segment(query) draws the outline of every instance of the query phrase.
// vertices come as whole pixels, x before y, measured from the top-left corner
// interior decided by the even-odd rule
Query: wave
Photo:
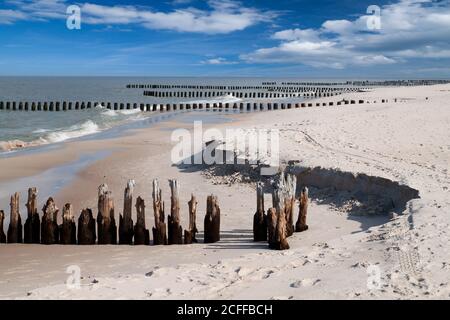
[[[88,120],[82,123],[74,125],[66,129],[55,129],[52,133],[45,129],[40,129],[33,131],[36,133],[49,133],[33,141],[28,142],[16,139],[8,141],[0,141],[0,152],[11,152],[20,149],[36,146],[60,142],[67,140],[84,136],[96,133],[100,131],[99,125],[90,120]]]
[[[50,133],[45,136],[40,138],[43,142],[51,143],[60,142],[70,139],[75,138],[99,132],[100,130],[98,125],[90,120],[88,120],[80,124],[74,125],[68,128],[69,129],[58,130]]]
[[[191,104],[193,103],[200,104],[200,103],[204,104],[209,103],[237,103],[243,101],[242,99],[234,97],[235,96],[229,95],[223,95],[225,96],[216,97],[216,98],[191,101],[187,102]]]

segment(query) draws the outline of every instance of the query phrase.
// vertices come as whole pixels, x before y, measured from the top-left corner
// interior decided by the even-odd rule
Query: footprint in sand
[[[316,279],[307,278],[302,280],[296,281],[290,284],[290,287],[295,288],[306,287],[310,287],[315,285],[322,280],[316,278]]]

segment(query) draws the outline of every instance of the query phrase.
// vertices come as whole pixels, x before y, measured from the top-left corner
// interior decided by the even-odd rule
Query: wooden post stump
[[[257,193],[257,210],[254,215],[253,222],[253,231],[254,241],[267,241],[267,217],[264,211],[264,197],[263,184],[258,182],[256,189]]]
[[[285,206],[284,195],[285,195],[282,189],[275,189],[273,192],[273,196],[274,208],[270,209],[268,214],[269,226],[269,248],[279,250],[284,250],[289,249],[289,245],[286,239],[287,231],[287,224]]]
[[[24,242],[29,243],[40,244],[40,220],[37,207],[37,189],[34,187],[28,189],[28,200],[26,205],[28,214],[27,219],[24,226]]]
[[[134,244],[137,245],[149,245],[150,243],[150,238],[149,231],[146,227],[145,220],[145,204],[144,200],[140,197],[139,196],[136,200],[136,205],[137,219],[136,223],[134,227]]]
[[[204,221],[204,243],[212,243],[220,241],[220,210],[218,202],[217,196],[211,195],[207,197],[207,210]]]
[[[268,241],[269,247],[270,249],[274,249],[275,238],[277,222],[277,218],[276,209],[274,208],[269,208],[267,212],[267,216],[268,236]]]
[[[76,228],[75,219],[73,213],[73,207],[71,204],[67,203],[63,208],[62,219],[63,222],[60,228],[60,243],[62,244],[69,245],[76,244]]]
[[[296,232],[300,232],[305,231],[308,229],[308,225],[306,223],[307,214],[308,206],[308,188],[304,187],[301,193],[300,199],[298,220],[296,224]]]
[[[114,212],[114,202],[112,192],[108,190],[108,186],[105,184],[101,184],[98,189],[98,214],[97,218],[98,230],[98,244],[117,244],[117,229],[115,221]]]
[[[20,215],[19,210],[19,193],[15,193],[11,198],[10,205],[10,222],[9,227],[7,233],[7,243],[23,243],[22,232],[22,224]]]
[[[47,201],[43,208],[43,216],[41,226],[41,243],[49,245],[53,244],[57,244],[59,241],[59,228],[57,222],[57,217],[59,210],[56,205],[52,197],[50,197]]]
[[[288,238],[293,235],[295,229],[294,222],[295,201],[296,187],[296,182],[297,184],[296,176],[282,172],[279,180],[276,187],[280,191],[279,196],[282,197],[276,200],[282,202],[281,207],[284,210],[286,222],[286,234]],[[274,203],[274,208],[277,208],[278,203]]]
[[[93,216],[92,210],[88,208],[87,209],[83,209],[78,220],[78,245],[92,245],[96,243],[96,222]]]
[[[132,212],[132,208],[133,192],[135,184],[135,180],[129,180],[125,189],[124,196],[124,202],[123,217],[121,214],[119,217],[119,244],[126,244],[130,245],[133,244],[133,236],[134,232],[133,227]]]
[[[6,236],[4,232],[4,211],[2,210],[0,210],[0,243],[6,243]]]
[[[182,234],[182,228],[180,224],[180,217],[179,194],[179,184],[177,180],[169,180],[169,184],[171,191],[171,213],[168,217],[168,245],[175,244],[183,244]]]
[[[189,209],[189,225],[188,230],[185,230],[184,235],[184,243],[187,244],[197,243],[196,237],[196,233],[198,232],[196,225],[196,221],[197,201],[194,195],[191,195],[191,199],[188,203]]]
[[[154,245],[167,245],[166,223],[165,225],[164,203],[162,200],[162,195],[161,190],[159,187],[159,183],[156,178],[153,182],[153,205],[154,215],[155,227],[152,228],[154,243]]]

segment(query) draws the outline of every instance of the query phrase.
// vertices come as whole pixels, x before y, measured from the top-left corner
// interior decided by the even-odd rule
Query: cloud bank
[[[302,64],[317,67],[324,67],[340,69],[350,66],[368,66],[400,63],[412,58],[450,58],[450,4],[448,0],[438,2],[426,0],[403,0],[397,3],[381,7],[381,28],[377,30],[370,30],[367,26],[367,22],[371,15],[362,15],[354,20],[330,20],[323,23],[320,28],[310,29],[288,29],[277,32],[271,38],[280,42],[277,46],[261,48],[240,57],[248,63],[287,63]]]
[[[181,8],[166,12],[154,10],[147,7],[114,5],[114,6],[103,5],[87,2],[78,4],[81,9],[83,24],[122,25],[137,25],[154,30],[170,30],[180,32],[186,32],[210,34],[224,34],[242,30],[274,17],[274,13],[244,6],[241,2],[229,0],[211,0],[207,2],[208,8],[203,10],[192,7]],[[19,20],[25,20],[67,18],[66,9],[69,4],[66,0],[7,0],[6,3],[15,7],[14,10],[0,10],[0,23],[9,24]],[[177,2],[177,4],[187,4],[190,2]]]

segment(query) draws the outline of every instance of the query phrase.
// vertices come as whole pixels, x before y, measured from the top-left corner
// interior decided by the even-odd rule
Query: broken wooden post
[[[218,202],[217,196],[211,195],[207,197],[207,210],[204,221],[204,243],[212,243],[220,241],[220,210]]]
[[[283,190],[279,189],[275,189],[273,193],[274,202],[275,206],[275,217],[272,210],[270,213],[270,224],[269,226],[272,230],[272,236],[270,237],[269,248],[279,250],[284,250],[289,249],[289,245],[286,239],[287,231],[287,221],[285,212],[285,207],[284,194]],[[272,229],[275,224],[275,230]]]
[[[93,216],[92,210],[88,208],[87,209],[83,209],[78,220],[78,245],[91,245],[95,244],[96,240],[96,222]]]
[[[150,243],[150,238],[149,231],[146,227],[145,220],[145,204],[144,200],[140,197],[139,196],[136,200],[136,205],[137,218],[136,223],[134,227],[134,244],[137,245],[149,245]]]
[[[282,172],[279,180],[276,186],[276,190],[280,191],[281,198],[279,200],[280,202],[285,214],[286,224],[286,237],[293,235],[295,229],[294,224],[294,219],[296,186],[296,176]],[[274,198],[273,208],[277,208],[279,204],[278,202],[274,201],[279,199]]]
[[[187,230],[185,230],[184,235],[184,243],[187,244],[197,243],[196,237],[195,237],[197,232],[198,232],[196,225],[196,217],[197,203],[196,199],[194,195],[191,195],[191,199],[188,203],[189,209],[189,226]]]
[[[274,208],[269,208],[267,212],[267,217],[268,237],[267,241],[268,239],[269,248],[271,249],[275,249],[275,238],[277,222],[277,218],[276,209]]]
[[[154,215],[155,227],[152,228],[154,243],[154,245],[166,245],[167,243],[166,227],[165,220],[164,207],[164,203],[162,200],[162,193],[159,187],[159,183],[156,178],[153,182],[153,205]]]
[[[133,228],[132,211],[133,189],[134,191],[135,181],[133,180],[129,180],[125,189],[124,194],[124,203],[123,216],[119,214],[119,244],[126,244],[131,245],[133,242],[133,235],[134,231]]]
[[[105,184],[101,184],[98,189],[98,214],[97,218],[98,230],[98,244],[117,244],[117,229],[114,216],[114,203],[113,199],[112,192],[108,190],[108,186]]]
[[[0,210],[0,243],[6,243],[6,236],[4,232],[4,211],[2,210]]]
[[[302,191],[300,196],[299,213],[298,220],[296,224],[296,232],[300,232],[304,231],[308,229],[308,225],[306,223],[307,214],[308,206],[308,188],[304,187]]]
[[[257,200],[257,210],[254,215],[253,222],[253,231],[254,241],[267,241],[267,217],[264,211],[264,196],[263,185],[260,181],[256,186]]]
[[[63,222],[60,228],[60,242],[61,244],[70,245],[76,244],[76,228],[75,219],[73,213],[73,207],[71,204],[67,203],[63,208],[62,219]]]
[[[180,224],[180,220],[179,193],[179,184],[177,180],[169,180],[169,184],[171,191],[171,213],[168,217],[168,245],[175,244],[183,244],[182,233],[182,228]]]
[[[41,243],[49,245],[53,244],[57,244],[59,241],[59,228],[57,222],[57,216],[59,211],[54,200],[50,197],[47,201],[43,208],[43,214],[41,226]]]
[[[27,219],[24,226],[24,242],[29,243],[40,244],[40,220],[37,207],[37,189],[34,187],[28,189],[28,200],[26,204],[27,209],[28,213]]]
[[[7,233],[7,243],[22,243],[22,224],[20,215],[19,210],[19,193],[15,193],[11,198],[10,205],[10,222],[9,227]]]

